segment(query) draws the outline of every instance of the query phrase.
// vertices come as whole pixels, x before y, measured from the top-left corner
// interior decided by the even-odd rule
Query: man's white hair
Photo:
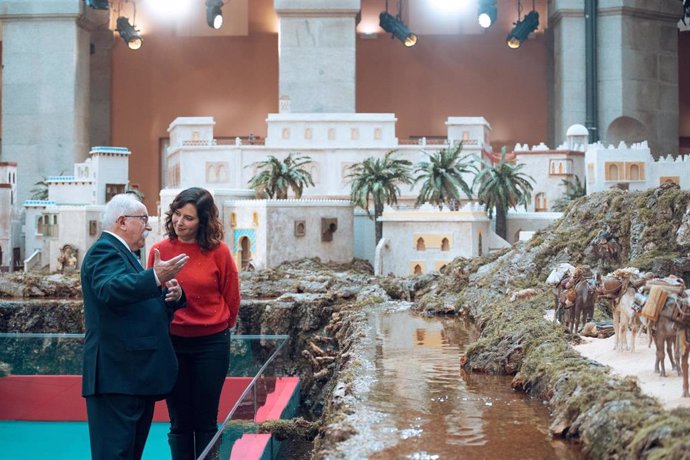
[[[130,193],[116,194],[107,204],[103,213],[101,223],[103,229],[110,229],[115,226],[118,218],[125,215],[131,215],[141,210],[142,207],[146,208],[141,201],[133,194]]]

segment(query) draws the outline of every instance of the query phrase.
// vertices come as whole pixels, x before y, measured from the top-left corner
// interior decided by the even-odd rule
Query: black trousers
[[[171,422],[170,433],[175,435],[199,433],[215,433],[217,429],[218,408],[221,391],[229,368],[230,350],[230,333],[228,329],[219,333],[208,336],[190,338],[186,337],[172,336],[173,345],[177,356],[179,368],[177,382],[172,392],[166,400]]]
[[[113,394],[104,394],[86,397],[91,453],[93,460],[136,460],[141,459],[145,444],[150,429],[156,397]]]

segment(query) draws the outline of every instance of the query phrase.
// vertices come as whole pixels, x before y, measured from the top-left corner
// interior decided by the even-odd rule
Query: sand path
[[[643,392],[658,399],[667,409],[678,407],[690,407],[690,398],[682,398],[682,378],[677,375],[676,371],[672,371],[668,356],[665,358],[667,377],[661,377],[654,372],[655,355],[656,351],[654,344],[649,349],[647,336],[637,337],[635,352],[621,352],[613,351],[615,336],[603,339],[583,337],[583,343],[574,347],[581,355],[611,367],[616,374],[636,377]],[[631,338],[629,333],[627,340],[630,346]]]

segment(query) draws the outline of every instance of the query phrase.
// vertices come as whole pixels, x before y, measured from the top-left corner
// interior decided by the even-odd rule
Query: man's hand
[[[172,280],[174,277],[182,268],[190,258],[185,254],[181,254],[166,261],[160,260],[160,254],[158,249],[154,249],[154,259],[153,268],[161,284],[166,285],[168,281]]]
[[[182,289],[177,280],[173,278],[166,283],[167,291],[165,297],[165,302],[177,302],[181,298],[182,294]]]

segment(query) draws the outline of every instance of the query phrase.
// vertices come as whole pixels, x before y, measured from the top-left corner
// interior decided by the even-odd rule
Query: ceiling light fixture
[[[216,30],[221,28],[223,23],[223,15],[222,11],[223,1],[221,0],[206,0],[207,16],[207,22],[208,26]]]
[[[520,19],[522,8],[520,0],[518,0],[518,20],[515,24],[514,28],[510,31],[506,38],[507,45],[512,49],[516,49],[520,47],[522,43],[527,39],[532,32],[536,31],[539,25],[539,14],[534,8],[534,0],[533,1],[533,10],[529,13],[521,20]]]
[[[398,39],[407,47],[411,47],[415,45],[417,41],[417,35],[411,32],[403,22],[398,18],[393,16],[386,12],[382,12],[379,17],[380,20],[379,25],[385,32],[391,33],[394,37]]]
[[[143,43],[143,39],[140,34],[138,30],[130,23],[128,18],[122,16],[117,18],[116,23],[116,30],[120,35],[130,49],[137,50],[141,47]]]
[[[497,16],[497,11],[496,0],[479,0],[478,7],[478,22],[481,27],[485,29],[490,27],[496,20]]]
[[[407,47],[411,47],[415,45],[418,38],[416,34],[412,33],[402,20],[402,0],[398,0],[398,12],[396,16],[394,16],[388,13],[388,0],[386,0],[386,10],[380,13],[379,18],[379,25],[383,30],[399,40]]]

